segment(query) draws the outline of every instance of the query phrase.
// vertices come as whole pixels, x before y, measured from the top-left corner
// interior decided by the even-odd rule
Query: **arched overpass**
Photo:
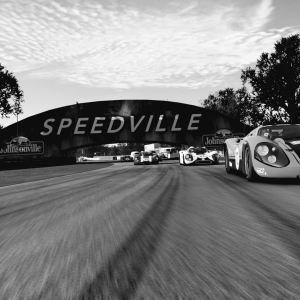
[[[203,145],[202,136],[215,134],[220,129],[227,129],[233,132],[246,134],[250,131],[249,127],[233,119],[218,113],[196,106],[168,101],[150,100],[110,100],[70,105],[47,111],[27,118],[19,122],[18,127],[19,136],[23,136],[32,141],[42,142],[44,148],[43,153],[38,155],[44,157],[58,157],[63,156],[65,151],[91,145],[127,142],[141,142],[148,143],[157,142],[173,144],[180,144],[198,146]],[[4,128],[2,132],[6,142],[10,142],[17,134],[17,123]],[[6,154],[2,151],[2,156]]]

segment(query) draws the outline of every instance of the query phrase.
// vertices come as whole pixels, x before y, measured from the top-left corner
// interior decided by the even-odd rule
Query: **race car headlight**
[[[192,155],[188,154],[186,154],[185,157],[186,160],[190,161],[194,160],[193,159]]]
[[[265,145],[259,145],[261,146],[257,147],[257,152],[260,156],[264,156],[268,154],[269,152],[269,148]]]
[[[269,156],[268,157],[268,161],[273,164],[276,162],[276,156],[272,155],[271,155]]]
[[[263,142],[265,143],[260,143],[255,147],[254,154],[254,158],[259,161],[263,163],[271,166],[280,168],[283,167],[287,166],[289,164],[289,160],[287,156],[284,152],[278,145],[271,143],[267,143]]]

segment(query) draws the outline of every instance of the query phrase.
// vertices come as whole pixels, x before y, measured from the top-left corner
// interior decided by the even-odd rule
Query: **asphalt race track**
[[[136,166],[131,163],[119,163],[91,171],[7,186],[0,187],[0,299],[40,300],[97,299],[219,299],[300,299],[300,186],[298,182],[284,181],[249,183],[243,176],[226,174],[224,165],[187,167],[179,166],[178,161],[168,161],[158,165]]]

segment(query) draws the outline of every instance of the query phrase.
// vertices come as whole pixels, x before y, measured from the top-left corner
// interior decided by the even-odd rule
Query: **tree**
[[[203,100],[199,103],[204,107],[211,110],[217,111],[228,116],[236,117],[236,112],[237,104],[236,97],[234,89],[230,88],[226,88],[225,90],[221,90],[217,92],[214,94],[209,94],[208,98]]]
[[[0,63],[0,113],[2,118],[7,117],[11,114],[19,115],[23,112],[22,110],[21,103],[24,102],[23,96],[23,92],[20,88],[17,80],[11,72],[8,72]]]
[[[121,144],[122,143],[118,144],[120,150],[120,154],[123,155],[130,155],[131,152],[136,151],[143,151],[144,149],[144,144],[142,143],[125,143]]]
[[[287,37],[283,37],[275,43],[275,52],[270,54],[266,53],[262,53],[261,57],[257,61],[255,69],[249,67],[242,71],[241,77],[243,84],[249,83],[252,89],[252,93],[257,107],[265,114],[262,123],[283,123],[288,122],[295,123],[299,123],[300,119],[300,35],[296,34]]]
[[[2,133],[2,131],[3,127],[0,123],[0,149],[1,149],[5,148],[6,144],[4,141],[3,131]]]
[[[207,109],[217,111],[223,114],[238,120],[248,125],[252,126],[256,126],[260,124],[263,118],[263,114],[258,107],[245,87],[235,90],[232,88],[228,88],[219,91],[214,94],[209,94],[208,99],[200,100],[199,103],[201,106]]]

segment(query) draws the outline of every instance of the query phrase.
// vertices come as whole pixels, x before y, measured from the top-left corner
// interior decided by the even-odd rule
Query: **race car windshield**
[[[195,151],[192,151],[196,154],[203,154],[207,152],[208,150],[204,147],[198,147],[200,148],[196,148],[192,149]]]
[[[143,152],[143,156],[145,157],[154,155],[150,152]]]
[[[262,136],[273,140],[277,138],[281,138],[285,140],[290,139],[296,138],[300,138],[300,125],[284,125],[280,126],[269,126],[260,128],[258,132],[258,136]]]

